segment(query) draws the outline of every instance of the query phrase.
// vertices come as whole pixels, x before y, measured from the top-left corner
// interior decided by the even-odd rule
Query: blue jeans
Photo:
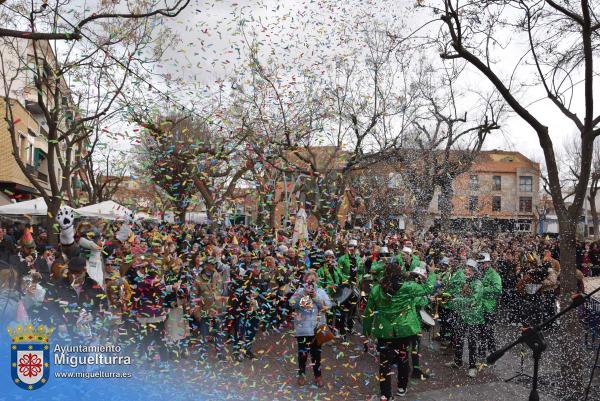
[[[216,351],[218,355],[222,355],[223,351],[223,346],[225,337],[224,324],[223,319],[219,317],[210,318],[208,317],[202,317],[198,323],[199,333],[202,337],[201,342],[201,347],[204,352],[208,351],[207,350],[207,338],[209,335],[213,335]]]
[[[256,335],[257,330],[258,326],[258,319],[251,315],[242,314],[236,321],[234,333],[234,353],[239,353],[242,348],[246,351],[251,351],[252,344]]]

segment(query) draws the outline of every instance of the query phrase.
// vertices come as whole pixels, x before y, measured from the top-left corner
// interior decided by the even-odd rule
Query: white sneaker
[[[407,391],[406,389],[398,388],[396,394],[399,397],[405,397],[407,393]]]
[[[468,376],[472,378],[475,378],[477,375],[477,369],[475,368],[470,368],[468,371]]]

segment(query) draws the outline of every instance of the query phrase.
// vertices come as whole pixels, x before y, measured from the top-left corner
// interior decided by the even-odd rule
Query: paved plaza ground
[[[298,387],[296,383],[296,341],[290,331],[282,333],[260,334],[253,349],[258,359],[244,361],[240,363],[224,362],[217,363],[210,357],[212,369],[206,369],[204,365],[199,365],[195,368],[203,374],[190,376],[191,381],[206,389],[206,396],[210,399],[251,400],[347,400],[351,401],[378,400],[378,385],[377,378],[378,360],[375,353],[363,353],[361,336],[353,336],[349,344],[332,343],[323,347],[323,375],[326,384],[324,388],[318,388],[312,384],[312,375],[308,371],[306,386]],[[444,363],[452,360],[452,353],[438,349],[438,344],[430,341],[426,332],[423,336],[422,365],[431,376],[427,381],[411,380],[408,394],[404,399],[414,401],[472,401],[509,401],[528,400],[529,392],[528,379],[503,382],[520,370],[520,349],[508,354],[493,367],[482,370],[476,378],[469,378],[465,369],[457,371],[446,367]],[[518,334],[518,328],[511,326],[501,326],[497,337],[501,345]],[[530,354],[524,353],[524,373],[532,373]],[[597,379],[589,400],[600,400],[600,393]],[[558,401],[547,394],[542,384],[540,400],[545,401]],[[542,383],[548,368],[547,362],[541,366]],[[549,353],[545,358],[551,358]]]

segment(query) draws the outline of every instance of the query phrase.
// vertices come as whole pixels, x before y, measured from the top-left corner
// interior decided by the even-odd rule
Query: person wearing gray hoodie
[[[323,323],[319,320],[325,321],[324,313],[326,309],[331,307],[332,303],[325,290],[317,287],[318,276],[314,270],[310,270],[304,276],[304,284],[294,293],[289,302],[291,308],[295,311],[294,327],[298,345],[298,385],[301,386],[305,384],[305,373],[308,354],[310,352],[315,380],[315,384],[320,387],[324,386],[321,371],[321,346],[315,342],[315,330],[318,325]]]

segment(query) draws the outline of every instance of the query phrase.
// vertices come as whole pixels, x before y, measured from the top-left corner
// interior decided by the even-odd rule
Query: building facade
[[[488,231],[536,232],[540,210],[540,165],[518,152],[497,150],[481,151],[469,171],[457,177],[453,184],[454,195],[452,199],[453,209],[451,220],[455,229],[470,229]],[[429,210],[434,220],[441,218],[439,206],[441,197],[437,188]]]
[[[518,152],[499,150],[481,151],[469,171],[456,177],[453,183],[452,211],[450,228],[456,230],[499,232],[505,231],[520,232],[537,232],[540,220],[539,216],[543,211],[540,205],[540,165]],[[411,194],[403,191],[407,186],[403,184],[401,171],[404,165],[373,164],[367,171],[360,171],[361,175],[368,177],[368,183],[375,186],[371,199],[364,199],[365,189],[359,190],[350,185],[343,194],[337,217],[340,227],[357,227],[378,225],[400,230],[411,230],[427,228],[440,223],[441,218],[440,205],[440,189],[436,187],[432,201],[429,206],[426,227],[414,227],[410,219],[411,211]],[[289,224],[303,199],[302,188],[303,174],[295,174],[274,184],[274,194],[269,200],[273,207],[275,227],[281,227]],[[315,228],[319,222],[309,213],[308,224],[310,228]],[[384,205],[386,218],[376,218],[378,210],[382,211]],[[323,147],[322,153],[332,153],[328,147]],[[388,187],[382,192],[382,186]],[[375,195],[376,190],[381,196]]]
[[[0,83],[1,98],[0,103],[1,116],[0,125],[0,204],[36,198],[40,194],[17,163],[17,157],[21,160],[27,171],[45,191],[50,191],[49,177],[53,172],[59,179],[63,175],[59,162],[48,163],[48,126],[42,110],[38,102],[38,92],[34,84],[36,65],[40,70],[44,80],[52,76],[52,72],[57,62],[50,43],[46,41],[37,41],[37,64],[35,60],[32,42],[26,39],[5,39],[0,44],[3,50],[4,70],[14,73]],[[57,96],[65,110],[75,113],[71,105],[70,91],[65,81],[61,79],[60,92]],[[55,96],[48,87],[41,95],[48,107],[52,108]],[[73,162],[85,153],[85,143],[79,143],[72,153]],[[6,120],[11,114],[16,131],[15,146],[13,146],[13,139]],[[54,172],[49,171],[49,164],[54,164]],[[65,157],[65,149],[60,149],[61,156]]]

